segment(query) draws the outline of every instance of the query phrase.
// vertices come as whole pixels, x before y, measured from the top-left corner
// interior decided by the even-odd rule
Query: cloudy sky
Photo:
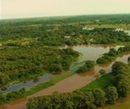
[[[0,17],[1,19],[12,18],[31,17],[50,16],[54,16],[71,15],[94,14],[103,14],[120,13],[130,13],[130,0],[0,0]]]

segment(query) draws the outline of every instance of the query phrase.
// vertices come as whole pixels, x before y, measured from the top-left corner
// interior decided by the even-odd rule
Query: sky
[[[0,0],[0,19],[18,18],[33,17],[39,17],[54,16],[58,16],[75,15],[80,15],[97,14],[109,14],[126,13],[130,13],[130,0]]]

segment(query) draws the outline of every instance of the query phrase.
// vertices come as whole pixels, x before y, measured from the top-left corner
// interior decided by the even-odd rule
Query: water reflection
[[[53,75],[50,74],[45,74],[42,76],[38,77],[38,81],[34,81],[33,79],[25,82],[17,83],[19,84],[14,84],[7,88],[7,90],[2,91],[5,93],[18,90],[19,89],[24,87],[28,89],[30,89],[30,88],[35,86],[41,83],[43,83],[49,81],[51,76]]]
[[[108,45],[95,45],[97,46],[93,45],[91,46],[87,46],[81,45],[83,46],[74,46],[73,48],[74,50],[79,52],[82,53],[82,57],[77,61],[77,65],[76,63],[74,67],[73,65],[71,69],[74,70],[76,70],[83,65],[83,60],[84,61],[87,60],[91,60],[90,59],[95,61],[103,54],[109,51],[110,48],[115,48],[116,50],[120,47],[124,47],[123,46],[119,46],[111,45],[112,46]],[[126,52],[128,53],[125,53],[121,55],[114,60],[112,60],[114,61],[109,63],[98,65],[96,65],[93,70],[90,71],[85,73],[79,74],[77,75],[82,76],[88,76],[95,75],[102,69],[106,70],[106,74],[107,73],[111,72],[111,68],[115,61],[121,61],[125,63],[129,62],[128,61],[128,57],[130,56],[130,52]],[[81,62],[82,64],[80,64]]]
[[[73,50],[80,52],[82,55],[82,57],[77,61],[80,62],[87,60],[94,60],[95,61],[105,53],[109,51],[110,48],[115,48],[116,50],[120,47],[124,47],[123,46],[117,45],[118,46],[114,45],[83,45],[79,46],[75,46],[71,47],[73,48]]]

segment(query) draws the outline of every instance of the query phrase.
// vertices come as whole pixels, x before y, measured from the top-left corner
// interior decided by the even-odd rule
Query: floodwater
[[[15,91],[23,87],[26,88],[30,89],[30,88],[35,86],[41,83],[43,83],[49,81],[51,76],[53,75],[50,74],[45,74],[43,75],[39,77],[38,77],[36,82],[32,79],[28,81],[24,82],[21,82],[17,84],[13,84],[7,88],[7,89],[2,91],[2,92],[7,93],[13,91]]]
[[[102,45],[98,44],[100,45],[96,44],[98,45],[87,45],[75,46],[73,48],[72,46],[73,50],[80,52],[82,55],[81,59],[79,59],[79,63],[80,62],[87,60],[94,60],[95,61],[105,53],[109,51],[110,48],[115,48],[116,50],[120,47],[121,47],[123,46],[115,45]]]
[[[82,64],[80,62],[87,60],[92,60],[96,61],[100,55],[101,56],[104,53],[108,52],[110,48],[114,48],[117,49],[122,46],[107,45],[92,45],[90,46],[82,45],[80,46],[75,46],[71,47],[73,48],[73,50],[80,52],[82,55],[82,57],[74,64],[78,64],[76,65],[72,65],[70,69],[70,70],[74,71],[78,69]],[[33,81],[35,80],[30,80],[25,82],[21,82],[17,84],[13,84],[8,87],[7,89],[2,91],[2,92],[7,93],[9,92],[18,90],[23,87],[26,88],[30,89],[30,88],[35,86],[41,83],[45,83],[45,82],[49,81],[52,76],[51,74],[45,74],[43,75],[39,77],[38,77],[36,82]]]
[[[0,109],[27,109],[26,104],[28,99],[32,97],[36,97],[39,96],[52,94],[52,93],[57,91],[57,92],[61,93],[66,92],[71,92],[82,87],[96,79],[96,76],[100,69],[105,69],[108,73],[109,71],[110,73],[112,64],[116,61],[121,61],[127,63],[127,59],[130,55],[130,52],[129,52],[115,59],[114,62],[106,64],[94,66],[96,67],[91,71],[80,75],[76,74],[61,81],[56,84],[55,85],[43,90],[36,93],[30,96],[17,100],[7,104],[1,105],[0,104]],[[108,46],[97,45],[93,45],[91,46],[74,46],[73,49],[82,53],[82,57],[77,61],[77,63],[86,60],[95,60],[99,57],[104,53],[109,51],[110,48],[116,48],[116,49],[120,47],[121,46],[112,46],[106,45]]]

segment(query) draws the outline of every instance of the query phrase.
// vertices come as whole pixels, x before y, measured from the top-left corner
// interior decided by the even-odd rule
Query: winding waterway
[[[130,52],[129,52],[117,58],[111,63],[100,65],[96,65],[94,69],[92,71],[85,73],[81,75],[76,74],[61,81],[56,84],[55,85],[43,90],[36,93],[30,96],[28,96],[24,98],[17,100],[7,104],[1,105],[0,104],[0,109],[25,109],[27,108],[26,105],[28,99],[32,97],[35,97],[45,95],[51,94],[56,91],[58,91],[60,93],[67,92],[71,92],[82,87],[96,79],[96,76],[95,76],[99,71],[101,69],[105,69],[108,73],[109,71],[110,73],[112,64],[116,61],[121,61],[127,63],[127,59],[130,55]],[[80,52],[82,55],[76,63],[79,63],[86,60],[92,60],[96,61],[96,59],[100,57],[104,53],[108,52],[110,48],[114,48],[117,49],[121,46],[107,45],[92,45],[88,46],[83,45],[79,46],[76,46],[72,47],[74,50]],[[72,70],[73,69],[79,65],[77,64],[73,66],[72,65]]]

